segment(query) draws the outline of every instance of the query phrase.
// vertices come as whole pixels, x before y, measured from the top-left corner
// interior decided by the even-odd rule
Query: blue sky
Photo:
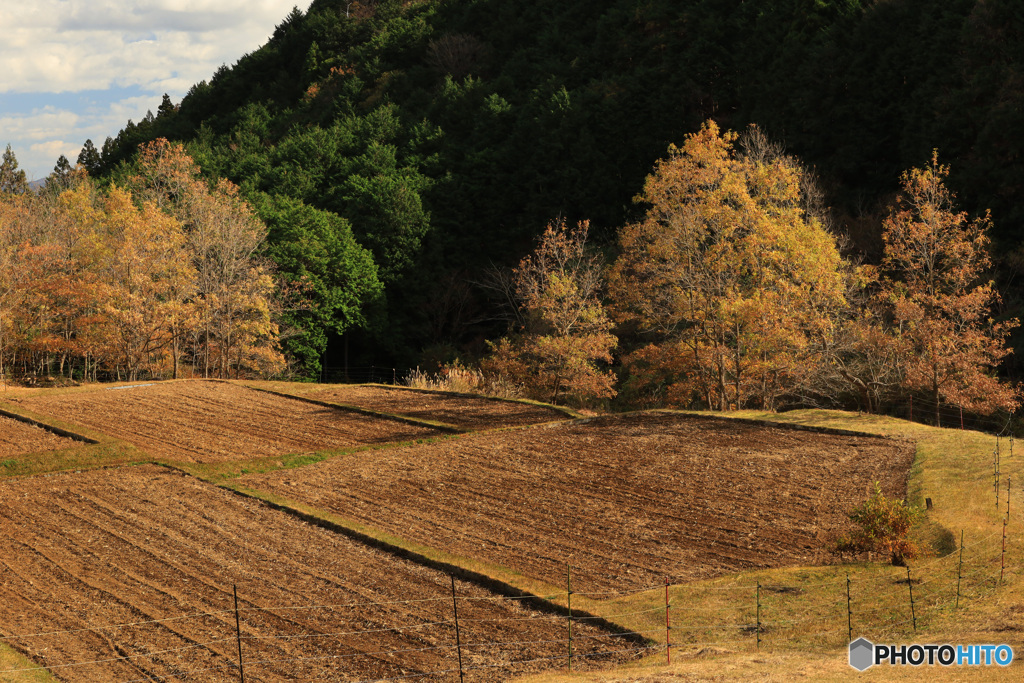
[[[310,0],[28,0],[0,0],[0,129],[0,152],[9,143],[30,180],[47,176],[62,153],[74,163],[85,140],[91,138],[98,148],[130,119],[138,121],[150,110],[155,112],[165,92],[177,103],[193,84],[210,77],[221,64],[233,65],[240,57],[262,45],[296,4],[304,11]]]

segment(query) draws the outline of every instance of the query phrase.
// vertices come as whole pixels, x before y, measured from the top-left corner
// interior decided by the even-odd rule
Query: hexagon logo
[[[874,653],[874,644],[862,637],[850,643],[849,648],[849,665],[859,671],[864,671],[873,665]]]

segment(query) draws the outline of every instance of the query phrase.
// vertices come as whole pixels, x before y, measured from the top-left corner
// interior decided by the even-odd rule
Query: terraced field
[[[55,434],[43,428],[4,416],[0,416],[0,461],[20,455],[40,451],[59,450],[82,445],[82,442],[66,437]]]
[[[865,498],[877,480],[888,495],[903,497],[915,447],[907,441],[659,411],[574,420],[543,406],[401,389],[304,385],[266,387],[323,401],[486,431],[421,442],[444,431],[221,382],[186,381],[11,394],[5,399],[31,414],[127,441],[148,454],[201,476],[306,511],[299,517],[158,465],[115,468],[136,456],[117,443],[75,450],[71,460],[61,452],[79,443],[14,420],[0,419],[0,456],[31,452],[37,472],[72,471],[0,481],[0,640],[47,668],[60,681],[236,680],[240,641],[247,681],[453,680],[458,674],[450,576],[304,521],[321,514],[400,544],[523,586],[565,586],[567,564],[572,566],[572,590],[608,617],[648,634],[647,614],[663,609],[642,596],[643,611],[602,606],[654,586],[720,576],[747,569],[829,564],[831,541],[850,527],[846,512]],[[567,619],[555,609],[540,611],[466,581],[455,582],[466,681],[490,681],[566,665]],[[578,614],[573,626],[574,669],[635,659],[645,651],[638,642],[607,632]],[[324,460],[282,456],[324,450],[340,451]],[[381,446],[371,451],[344,452],[363,444]],[[94,456],[110,468],[89,471]],[[236,633],[233,588],[240,600]]]
[[[324,401],[357,406],[375,411],[446,423],[468,430],[483,430],[492,428],[522,426],[567,419],[567,414],[553,408],[522,402],[493,399],[433,391],[361,385],[333,385],[265,383],[271,388]]]
[[[37,413],[56,417],[63,421],[82,425],[133,444],[153,457],[182,462],[213,463],[232,460],[421,439],[442,433],[430,428],[377,418],[282,397],[223,382],[193,380],[108,388],[59,394],[47,393],[16,399],[17,403]]]
[[[371,548],[236,495],[163,468],[150,466],[29,478],[0,484],[0,638],[66,681],[112,682],[168,680],[209,681],[237,680],[238,649],[233,593],[237,585],[243,662],[247,681],[345,681],[402,678],[426,681],[450,681],[459,674],[450,577]],[[494,681],[521,672],[565,665],[565,616],[540,612],[467,583],[456,581],[466,681]],[[573,625],[577,668],[634,657],[631,643],[581,621]]]
[[[677,580],[704,578],[749,568],[818,563],[829,559],[828,543],[849,525],[847,510],[865,498],[877,480],[888,495],[903,495],[914,450],[910,443],[876,437],[829,434],[668,412],[605,417],[544,427],[470,435],[444,441],[376,452],[373,458],[343,455],[304,468],[243,476],[235,483],[319,509],[423,544],[517,571],[558,585],[569,562],[580,590],[624,590],[655,585],[670,576]]]

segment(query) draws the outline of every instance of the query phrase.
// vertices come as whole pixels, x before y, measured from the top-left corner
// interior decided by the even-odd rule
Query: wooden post
[[[964,532],[962,529],[961,534],[961,540],[959,557],[958,568],[958,573],[957,590],[955,608],[959,608],[959,600],[961,596],[962,561],[963,557],[964,542],[963,541]]]
[[[461,644],[459,624],[454,579],[454,575],[450,576],[452,593],[453,607],[457,645],[458,660],[459,668],[460,682],[464,680],[463,665],[461,650]]]
[[[852,642],[852,620],[851,597],[851,581],[847,572],[846,585],[848,613],[848,642]]]
[[[568,661],[569,671],[572,672],[572,657],[573,653],[572,640],[572,620],[571,597],[572,593],[571,588],[571,567],[567,562],[567,583],[568,627]]]
[[[236,635],[238,655],[238,664],[239,668],[240,682],[244,683],[244,672],[242,656],[240,630],[240,621],[238,605],[237,590],[237,585],[233,583],[234,607],[236,622]]]
[[[1008,518],[1004,519],[1002,533],[1001,567],[1000,574],[1000,584],[1004,583],[1003,582],[1005,567],[1006,541],[1006,537]]]
[[[910,597],[910,604],[912,612],[913,627],[916,632],[917,628],[916,623],[916,613],[914,603],[912,588],[912,584],[910,570],[910,566],[907,566],[907,574],[908,586]]]
[[[670,632],[671,628],[670,621],[669,583],[669,580],[666,576],[665,583],[665,603],[666,625],[666,663],[671,664],[671,645]]]
[[[959,408],[960,412],[960,418],[962,432],[964,429],[964,425],[963,410],[962,406]]]
[[[999,455],[998,448],[993,452],[994,460],[994,486],[996,507],[999,508],[999,481],[1000,477],[999,466]]]
[[[913,397],[914,396],[910,395],[909,400],[909,421],[913,422]]]
[[[760,613],[761,609],[760,598],[760,583],[757,581],[756,598],[757,605],[756,618],[756,649],[759,650],[761,639],[761,630]]]

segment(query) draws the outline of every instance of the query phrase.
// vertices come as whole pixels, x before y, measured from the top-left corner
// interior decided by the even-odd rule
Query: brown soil
[[[500,427],[521,426],[568,419],[561,411],[525,403],[478,398],[434,392],[355,385],[347,386],[341,385],[314,390],[304,394],[319,400],[357,406],[376,411],[442,422],[470,430],[481,430]]]
[[[289,515],[162,468],[148,465],[123,470],[38,477],[0,483],[0,638],[65,680],[110,682],[165,680],[236,681],[238,651],[232,586],[237,586],[244,667],[247,681],[345,681],[410,676],[419,681],[451,681],[457,670],[450,577],[302,522]],[[564,665],[566,618],[538,612],[462,581],[455,582],[467,681],[497,681],[513,673]],[[628,656],[603,654],[631,647],[621,639],[581,622],[573,626],[576,655],[591,655],[591,666]]]
[[[47,394],[10,400],[35,412],[54,416],[62,420],[79,424],[127,441],[153,456],[175,461],[209,463],[266,456],[345,448],[362,445],[414,440],[441,434],[432,429],[372,417],[289,399],[227,383],[196,380],[110,388],[59,394]]]
[[[307,467],[239,478],[242,485],[295,500],[421,543],[510,568],[557,585],[570,561],[580,590],[631,589],[657,584],[667,577],[682,580],[714,576],[742,569],[827,562],[829,542],[849,527],[847,510],[867,497],[876,479],[889,495],[902,495],[914,451],[910,444],[876,437],[843,436],[668,413],[600,417],[585,422],[464,436],[442,442],[376,452],[372,456],[342,456]]]
[[[78,441],[58,435],[40,427],[22,422],[5,416],[0,416],[0,460],[23,454],[37,452],[70,448],[83,445]]]

